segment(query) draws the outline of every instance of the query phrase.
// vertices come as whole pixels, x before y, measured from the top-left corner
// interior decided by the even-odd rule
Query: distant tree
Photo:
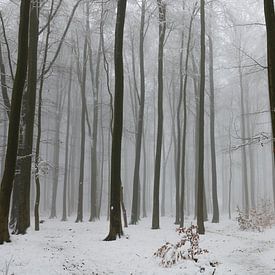
[[[145,83],[144,60],[144,40],[145,32],[144,34],[145,24],[146,0],[142,0],[141,7],[141,13],[139,41],[139,52],[140,74],[140,95],[137,128],[136,146],[135,151],[135,165],[134,169],[133,188],[132,210],[131,215],[131,224],[136,224],[138,221],[138,200],[140,180],[140,170],[141,148],[142,142],[144,113],[145,97]]]
[[[76,222],[82,222],[83,220],[83,190],[84,178],[85,156],[85,119],[86,111],[85,113],[86,99],[86,83],[88,51],[88,42],[89,20],[89,5],[87,1],[86,10],[86,21],[85,34],[82,64],[82,69],[81,71],[79,63],[78,65],[78,75],[80,87],[81,95],[81,137],[80,160],[80,166],[79,181],[78,200],[77,215]]]
[[[212,222],[214,223],[218,223],[219,221],[219,207],[218,203],[217,184],[217,179],[216,158],[215,137],[215,96],[214,75],[214,70],[213,63],[214,59],[213,54],[214,56],[213,49],[213,43],[212,39],[211,34],[208,36],[209,46],[209,72],[210,92],[210,96],[209,94],[210,102],[210,136],[211,158],[212,180],[212,191],[213,211],[213,215]],[[211,28],[210,31],[211,33]]]
[[[197,9],[196,5],[195,4],[190,20],[189,25],[187,42],[186,55],[185,63],[184,68],[185,73],[183,77],[183,71],[181,68],[181,78],[183,78],[183,86],[182,88],[183,98],[183,117],[184,115],[183,124],[182,142],[181,153],[181,189],[180,210],[180,227],[184,227],[184,212],[185,190],[185,181],[186,175],[185,177],[186,169],[186,147],[187,125],[187,95],[188,73],[188,68],[190,53],[191,42],[192,34],[192,30],[195,13]]]
[[[108,241],[116,240],[116,237],[122,235],[121,210],[120,206],[121,202],[120,196],[121,188],[121,144],[122,140],[123,118],[123,107],[124,85],[123,58],[123,46],[124,28],[126,8],[127,0],[118,0],[117,5],[117,15],[116,19],[115,40],[114,61],[115,59],[115,86],[114,109],[114,116],[112,138],[111,167],[111,190],[110,213],[110,222],[109,235],[103,240]]]
[[[163,135],[163,65],[164,47],[166,27],[166,3],[161,0],[157,0],[159,15],[159,34],[158,57],[158,115],[157,136],[155,162],[154,179],[153,202],[152,225],[152,229],[160,229],[159,222],[159,200],[160,178],[161,156],[162,141]]]
[[[73,67],[71,62],[70,66],[69,79],[69,83],[67,99],[67,118],[66,131],[65,150],[65,171],[64,175],[63,194],[63,202],[62,221],[66,221],[67,219],[67,197],[68,183],[69,175],[68,177],[69,167],[69,143],[71,115],[71,99],[72,79],[72,71]]]
[[[18,52],[16,73],[12,93],[10,117],[9,122],[8,139],[7,150],[6,154],[4,175],[3,176],[0,189],[0,245],[4,242],[9,242],[10,238],[8,228],[8,220],[11,194],[13,186],[13,183],[15,172],[18,144],[18,140],[20,117],[21,106],[24,87],[26,79],[27,70],[28,52],[29,15],[30,7],[30,0],[22,0],[20,7],[20,16],[18,38]]]

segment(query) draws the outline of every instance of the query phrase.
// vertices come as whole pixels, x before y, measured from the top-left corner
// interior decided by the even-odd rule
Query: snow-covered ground
[[[73,220],[64,223],[59,220],[46,220],[41,226],[41,231],[35,232],[31,228],[25,236],[12,236],[12,243],[0,246],[0,273],[6,274],[8,268],[8,274],[32,275],[71,274],[166,274],[231,274],[245,275],[250,274],[275,274],[275,228],[269,229],[262,233],[239,231],[237,222],[225,220],[218,224],[206,223],[206,236],[201,236],[200,247],[208,250],[209,254],[203,255],[197,263],[189,260],[179,263],[171,268],[164,268],[159,265],[159,259],[153,256],[154,252],[167,241],[172,242],[180,240],[175,231],[176,227],[173,223],[173,218],[161,218],[161,230],[150,230],[151,218],[142,220],[137,226],[131,226],[124,230],[126,236],[114,242],[102,242],[108,231],[108,223],[104,219],[94,223],[85,222],[76,224]],[[211,267],[208,262],[219,262],[218,267]],[[201,267],[205,268],[204,272]]]

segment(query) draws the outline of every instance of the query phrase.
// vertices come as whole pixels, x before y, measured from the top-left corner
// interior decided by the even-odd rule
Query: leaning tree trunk
[[[121,144],[122,140],[123,118],[123,106],[124,84],[123,61],[123,44],[124,28],[125,16],[127,0],[118,0],[117,5],[117,14],[115,36],[115,48],[114,52],[115,64],[115,91],[113,131],[112,136],[111,168],[111,190],[110,213],[110,224],[109,233],[105,240],[107,241],[116,240],[116,236],[121,236],[123,232],[122,231],[120,202],[121,182]]]
[[[10,203],[13,181],[15,173],[16,161],[18,145],[18,139],[21,107],[23,91],[26,79],[28,54],[28,35],[30,0],[22,0],[20,8],[20,17],[18,39],[18,49],[17,66],[15,78],[12,93],[10,117],[9,123],[8,138],[7,150],[6,154],[4,175],[3,176],[0,189],[0,245],[5,241],[9,243],[10,239],[8,228],[8,220]]]
[[[273,149],[274,161],[275,159],[275,19],[274,4],[273,0],[264,0],[264,7],[266,24],[267,36],[267,45],[268,67],[269,90],[270,107],[272,125],[273,137]],[[273,179],[273,186],[274,202],[274,206],[275,204],[275,179]],[[275,171],[275,166],[274,169]]]
[[[161,153],[163,130],[163,64],[164,46],[166,26],[166,4],[162,0],[158,0],[159,20],[159,38],[158,61],[158,118],[157,135],[157,139],[155,160],[154,181],[153,206],[152,225],[152,229],[160,229],[159,222],[159,200],[160,178],[161,157]]]
[[[199,96],[200,101],[199,106],[200,106],[199,111],[199,142],[198,147],[199,145],[198,174],[198,180],[197,203],[197,222],[199,234],[205,234],[204,221],[204,104],[205,82],[205,0],[200,0],[201,6],[200,8],[201,12],[201,46],[200,69],[200,98]]]

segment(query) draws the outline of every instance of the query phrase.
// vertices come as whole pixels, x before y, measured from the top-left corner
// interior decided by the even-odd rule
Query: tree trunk
[[[6,79],[6,74],[5,65],[3,60],[2,51],[2,47],[0,42],[0,69],[1,79],[0,77],[1,83],[1,88],[4,105],[5,109],[7,113],[8,118],[9,116],[11,107],[10,105],[10,101],[8,95]]]
[[[70,122],[71,102],[71,95],[72,75],[72,64],[70,65],[69,82],[68,92],[67,105],[67,119],[66,132],[65,151],[65,172],[64,176],[63,193],[63,204],[62,221],[66,221],[67,219],[67,196],[68,182],[68,178],[69,180],[68,174],[69,150],[69,146],[70,126]]]
[[[105,240],[108,241],[115,240],[117,236],[121,236],[123,234],[122,230],[121,219],[120,197],[121,187],[121,144],[122,140],[123,118],[123,106],[124,84],[123,61],[123,45],[124,27],[126,7],[127,0],[118,0],[117,5],[117,16],[116,20],[115,41],[115,48],[114,52],[115,64],[115,91],[114,114],[114,120],[112,140],[111,165],[111,190],[110,213],[110,224],[109,233]]]
[[[97,149],[98,127],[98,119],[99,105],[98,101],[99,89],[100,67],[101,59],[101,45],[102,41],[100,38],[99,41],[98,52],[96,65],[95,84],[95,88],[93,92],[93,102],[94,106],[93,115],[93,121],[92,144],[92,150],[91,152],[92,156],[91,161],[92,159],[91,172],[91,202],[90,217],[89,221],[93,221],[97,218],[99,218],[97,214],[98,212],[97,196],[98,180]],[[102,32],[103,17],[104,16],[101,16],[101,19],[100,28]]]
[[[267,44],[268,68],[269,90],[270,107],[272,127],[273,137],[273,157],[275,161],[275,19],[274,4],[273,0],[264,0],[264,7],[266,24],[267,36]],[[274,203],[274,207],[275,205],[275,180],[273,177],[273,185]],[[274,169],[275,171],[275,166]]]
[[[85,154],[85,117],[86,95],[85,96],[86,89],[86,74],[87,60],[88,40],[89,20],[88,22],[89,8],[88,4],[87,2],[86,13],[86,31],[84,43],[83,58],[82,71],[80,83],[81,95],[81,105],[82,103],[81,112],[81,146],[80,151],[81,149],[80,162],[79,187],[78,196],[78,200],[77,215],[76,222],[82,222],[83,220],[83,192],[84,176]]]
[[[26,79],[28,54],[28,34],[30,2],[29,0],[22,0],[20,8],[20,17],[18,39],[18,49],[17,66],[15,78],[12,93],[10,117],[9,124],[7,149],[5,163],[5,168],[0,190],[0,245],[5,241],[9,243],[10,239],[8,228],[8,221],[10,202],[12,188],[15,172],[18,144],[18,140],[20,117],[21,105],[23,92]]]
[[[205,82],[205,0],[200,0],[201,20],[201,48],[200,71],[200,100],[199,107],[200,105],[199,112],[199,144],[198,175],[198,181],[197,202],[197,222],[199,234],[205,234],[204,221],[204,104]]]
[[[144,60],[144,38],[145,16],[146,0],[142,0],[141,11],[140,31],[139,38],[139,50],[140,72],[140,101],[138,118],[137,135],[136,139],[135,158],[134,176],[133,183],[133,194],[132,205],[131,220],[131,224],[136,224],[139,218],[138,211],[138,195],[140,191],[139,184],[140,186],[140,170],[141,148],[142,142],[144,114],[145,96],[145,83]]]
[[[181,190],[180,211],[180,227],[184,227],[184,207],[185,187],[185,174],[186,168],[185,170],[186,156],[186,146],[187,124],[187,96],[188,68],[189,60],[190,48],[193,22],[195,10],[194,8],[190,21],[188,35],[185,64],[185,73],[182,92],[183,94],[183,111],[184,119],[183,123],[182,144],[181,165]],[[182,74],[181,77],[182,79]]]
[[[246,216],[249,216],[249,192],[248,181],[248,177],[247,173],[248,173],[247,163],[247,159],[246,150],[245,146],[242,146],[241,151],[242,165],[242,177],[243,189],[244,195],[243,193],[244,203],[244,209]],[[241,64],[241,52],[239,52],[239,79],[240,83],[241,101],[240,100],[241,108],[240,126],[241,128],[241,137],[244,141],[246,137],[246,133],[245,126],[246,128],[245,121],[245,117],[244,96],[244,89],[243,74]]]
[[[157,135],[157,139],[155,157],[154,183],[153,204],[152,227],[152,229],[160,229],[159,222],[159,196],[160,178],[161,156],[161,152],[163,132],[163,66],[164,46],[166,27],[166,4],[162,0],[158,0],[159,20],[159,38],[158,61],[158,118]]]
[[[215,139],[215,98],[214,94],[215,90],[214,85],[214,79],[213,58],[213,47],[212,38],[209,34],[208,39],[209,37],[209,67],[210,89],[210,96],[209,94],[210,102],[210,135],[211,157],[212,179],[212,194],[213,210],[213,214],[212,223],[218,223],[219,221],[219,208],[218,204],[217,183],[216,158]]]
[[[57,217],[56,208],[56,203],[58,186],[59,178],[59,161],[60,141],[60,134],[61,116],[61,112],[60,108],[61,104],[61,97],[58,93],[62,93],[61,89],[57,94],[56,97],[56,115],[55,120],[54,141],[54,149],[53,162],[54,168],[53,166],[52,189],[51,210],[50,217],[48,218],[55,218]]]

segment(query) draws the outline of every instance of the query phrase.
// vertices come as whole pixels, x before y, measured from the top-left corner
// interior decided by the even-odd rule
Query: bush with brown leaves
[[[262,232],[267,228],[270,228],[275,222],[275,214],[273,208],[273,206],[270,201],[263,201],[257,206],[259,207],[250,209],[249,214],[247,214],[243,211],[240,210],[238,206],[237,211],[238,214],[237,219],[240,229],[244,231],[250,231],[248,230]]]
[[[204,250],[199,247],[199,239],[198,226],[192,225],[188,228],[179,228],[175,230],[180,235],[180,241],[174,244],[167,242],[158,249],[153,255],[161,259],[160,265],[164,267],[170,267],[180,261],[189,259],[197,262],[198,256],[204,253],[208,253],[208,251]]]

